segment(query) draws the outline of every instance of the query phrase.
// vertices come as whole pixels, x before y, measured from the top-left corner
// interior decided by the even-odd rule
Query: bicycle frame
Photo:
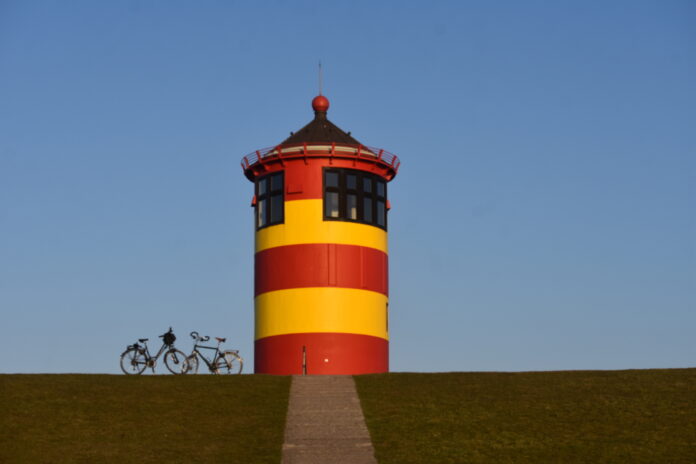
[[[219,341],[216,347],[201,345],[198,344],[198,340],[195,341],[194,346],[190,355],[188,356],[196,355],[204,361],[210,371],[213,372],[214,370],[214,364],[218,357],[220,352],[219,348],[221,343]],[[212,360],[210,360],[206,357],[198,350],[199,348],[211,350],[215,350],[215,353]]]
[[[169,346],[163,343],[155,356],[151,356],[147,342],[142,342],[142,345],[136,342],[133,346],[137,349],[143,352],[145,356],[146,366],[152,368],[153,374],[157,363],[158,359],[162,354]]]
[[[155,356],[150,356],[149,349],[146,343],[145,344],[146,352],[146,356],[149,358],[156,360],[154,361],[158,360],[158,359],[168,346],[167,345],[163,343]]]

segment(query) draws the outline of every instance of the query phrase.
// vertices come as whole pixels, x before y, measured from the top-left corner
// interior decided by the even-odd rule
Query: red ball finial
[[[329,100],[325,97],[323,95],[319,95],[312,100],[312,106],[315,112],[326,112],[328,109],[330,105]]]

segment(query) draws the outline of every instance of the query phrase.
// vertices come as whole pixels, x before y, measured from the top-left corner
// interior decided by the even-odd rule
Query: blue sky
[[[278,143],[313,118],[309,102],[317,94],[317,61],[324,62],[324,93],[331,101],[329,119],[364,143],[396,153],[404,164],[390,187],[391,366],[397,371],[609,369],[695,366],[696,360],[696,4],[687,1],[543,2],[346,2],[8,1],[0,1],[0,314],[0,349],[5,355],[0,372],[118,372],[118,354],[138,337],[154,338],[172,325],[184,350],[190,349],[189,330],[226,337],[253,366],[253,259],[252,186],[243,176],[238,161],[247,152]]]

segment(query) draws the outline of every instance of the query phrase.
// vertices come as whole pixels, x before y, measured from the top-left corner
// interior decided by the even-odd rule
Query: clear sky
[[[446,2],[18,1],[0,0],[0,332],[1,372],[118,372],[118,356],[136,337],[154,338],[173,325],[183,350],[190,350],[189,330],[228,338],[227,347],[240,349],[250,369],[253,364],[253,260],[252,185],[244,178],[238,161],[248,152],[278,143],[313,118],[310,101],[317,93],[317,61],[324,66],[324,94],[332,101],[328,117],[363,143],[395,152],[404,164],[390,187],[390,306],[391,368],[396,371],[532,370],[679,367],[696,366],[696,2],[687,1],[512,1]]]

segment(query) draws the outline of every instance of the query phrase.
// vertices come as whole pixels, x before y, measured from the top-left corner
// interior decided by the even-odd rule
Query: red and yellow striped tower
[[[255,372],[269,374],[358,374],[387,372],[389,364],[388,347],[388,326],[387,183],[396,175],[400,163],[397,157],[383,150],[365,146],[327,120],[328,99],[320,95],[312,101],[315,119],[277,146],[255,152],[243,158],[242,165],[246,177],[256,185],[253,203],[255,213]]]

